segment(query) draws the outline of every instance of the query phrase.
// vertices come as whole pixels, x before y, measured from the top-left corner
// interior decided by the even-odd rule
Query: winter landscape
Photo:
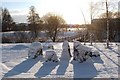
[[[94,52],[100,53],[100,57],[94,57],[87,59],[87,61],[83,63],[80,63],[76,61],[71,60],[67,61],[62,60],[56,63],[52,62],[45,62],[43,57],[42,59],[39,57],[35,59],[28,59],[28,49],[30,45],[30,43],[19,43],[15,44],[2,44],[2,62],[0,65],[2,69],[1,79],[2,77],[11,78],[118,78],[118,73],[119,67],[118,58],[120,57],[120,53],[118,51],[118,45],[117,45],[114,43],[110,43],[110,49],[106,49],[105,43],[95,43],[94,46],[89,46],[89,43],[86,43],[86,47],[87,46],[93,49],[91,50]],[[59,58],[60,58],[62,51],[62,43],[51,43],[54,45],[55,49],[56,52]],[[71,52],[73,52],[73,42],[68,43],[70,44]],[[43,45],[47,45],[49,43],[43,43]]]
[[[5,80],[40,80],[38,79],[47,80],[93,80],[99,79],[102,80],[119,80],[120,76],[120,61],[119,63],[120,55],[120,0],[2,0],[1,3],[2,3],[0,11],[0,23],[2,27],[0,29],[0,42],[1,40],[0,47],[0,79]]]

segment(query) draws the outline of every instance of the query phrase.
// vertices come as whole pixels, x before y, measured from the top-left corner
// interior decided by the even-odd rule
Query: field
[[[51,62],[44,62],[44,58],[37,57],[39,58],[35,59],[28,59],[27,54],[28,56],[28,49],[30,45],[30,43],[14,43],[12,44],[2,44],[2,63],[0,63],[2,70],[0,70],[2,74],[0,76],[1,78],[5,77],[3,78],[119,78],[118,73],[120,65],[118,61],[119,57],[120,57],[119,48],[120,45],[115,43],[110,43],[110,49],[106,48],[106,44],[104,43],[94,43],[93,46],[89,46],[90,44],[91,43],[86,43],[86,46],[92,48],[92,51],[100,53],[100,57],[94,57],[87,59],[87,61],[83,63],[80,63],[76,61],[72,61],[72,57],[70,61],[61,60],[57,63]],[[62,51],[62,42],[58,42],[56,43],[51,43],[53,44],[58,57],[60,58]],[[73,42],[70,42],[71,54],[73,51]],[[47,43],[43,43],[43,45],[49,44]]]

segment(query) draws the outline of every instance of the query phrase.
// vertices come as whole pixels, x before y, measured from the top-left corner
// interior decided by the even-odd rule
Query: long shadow
[[[38,77],[39,78],[44,77],[48,75],[50,75],[51,72],[54,68],[55,70],[55,68],[58,64],[59,63],[49,62],[44,62],[42,66],[42,68],[41,66],[37,73],[36,72],[34,76]]]
[[[91,58],[93,63],[99,63],[103,64],[104,63],[100,56],[96,57],[93,57]]]
[[[85,62],[82,63],[76,62],[71,63],[73,64],[74,76],[73,75],[74,80],[82,79],[83,80],[87,80],[85,79],[90,80],[98,75],[98,73],[94,65],[93,64],[93,63],[91,59],[90,59]]]
[[[62,53],[60,59],[60,63],[56,73],[56,75],[64,75],[69,64],[69,60],[72,58],[69,56],[69,52],[64,50],[62,50]]]
[[[98,48],[94,46],[94,47],[104,55],[115,64],[120,67],[119,62],[118,64],[114,61],[112,60],[114,59],[112,59],[106,55],[103,51]]]
[[[11,48],[9,49],[14,50],[22,50],[30,47],[23,45],[16,45]]]
[[[82,63],[76,62],[71,63],[73,64],[74,75],[73,76],[74,80],[79,80],[80,79],[85,80],[87,80],[85,79],[90,80],[98,75],[98,73],[94,65],[93,64],[93,63],[91,59],[90,59],[85,62]]]
[[[4,77],[8,77],[20,74],[21,73],[25,73],[35,65],[39,60],[40,59],[28,59],[26,60],[21,63],[17,65],[12,69],[5,74]]]
[[[56,75],[64,75],[69,64],[69,60],[60,60],[60,64],[57,70]]]
[[[60,61],[69,61],[71,58],[68,51],[64,50],[62,50],[61,57],[60,56]]]

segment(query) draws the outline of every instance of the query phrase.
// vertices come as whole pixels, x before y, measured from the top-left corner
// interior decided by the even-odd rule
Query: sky
[[[40,16],[41,17],[49,12],[52,12],[57,14],[63,17],[65,20],[67,24],[79,24],[90,23],[90,3],[91,1],[94,2],[99,2],[100,0],[19,0],[21,1],[15,0],[2,0],[2,6],[3,8],[7,8],[9,11],[15,22],[27,22],[27,18],[29,11],[29,7],[31,6],[35,6],[37,12]],[[117,0],[111,0],[114,1],[119,1]],[[104,1],[106,0],[102,0]]]

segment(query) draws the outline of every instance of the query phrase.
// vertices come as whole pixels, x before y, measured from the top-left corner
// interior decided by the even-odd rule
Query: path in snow
[[[111,48],[109,49],[105,48],[105,45],[101,44],[98,44],[94,46],[101,54],[101,56],[104,62],[101,66],[103,66],[103,70],[105,71],[105,74],[110,74],[105,77],[110,78],[118,77],[118,68],[120,65],[118,64],[118,60],[117,56],[119,55],[116,48],[116,52],[114,49],[112,51],[112,48],[114,48],[115,46],[112,47],[111,45]],[[102,71],[101,71],[102,73],[104,72]],[[103,46],[104,46],[104,47],[103,48]],[[116,60],[116,58],[117,58],[117,59]]]

